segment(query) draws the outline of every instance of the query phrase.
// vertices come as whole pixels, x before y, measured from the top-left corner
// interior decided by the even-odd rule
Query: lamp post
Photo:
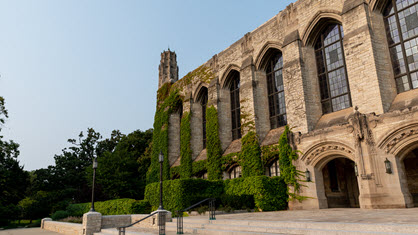
[[[306,181],[309,182],[311,181],[311,175],[309,170],[307,168],[305,172]]]
[[[96,156],[93,160],[93,174],[92,191],[92,200],[90,212],[95,212],[94,205],[94,194],[95,178],[96,170],[98,166],[97,158]]]
[[[384,160],[386,172],[387,174],[391,174],[392,172],[391,162],[386,158],[385,162]]]
[[[158,210],[163,210],[163,168],[164,156],[161,150],[159,155],[160,171],[160,204]]]

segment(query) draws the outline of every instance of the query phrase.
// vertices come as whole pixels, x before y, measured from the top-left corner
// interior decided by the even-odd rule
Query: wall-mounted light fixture
[[[386,172],[387,174],[391,174],[392,172],[391,162],[386,158],[385,162],[384,160]]]
[[[311,175],[309,170],[307,168],[305,174],[306,178],[306,181],[309,182],[311,181]]]
[[[358,172],[358,168],[357,164],[354,164],[355,177],[356,176],[360,175],[359,174]]]

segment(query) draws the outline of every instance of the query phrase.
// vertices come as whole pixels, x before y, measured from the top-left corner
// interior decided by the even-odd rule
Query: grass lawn
[[[32,223],[30,223],[30,220],[20,220],[11,221],[8,225],[2,226],[0,226],[0,228],[7,229],[23,227],[40,227],[41,221],[41,219],[37,219],[39,220],[32,220]]]

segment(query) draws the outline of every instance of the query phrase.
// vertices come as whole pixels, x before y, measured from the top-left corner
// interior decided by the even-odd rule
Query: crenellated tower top
[[[160,88],[164,83],[169,82],[173,83],[177,81],[178,79],[178,72],[179,70],[177,65],[176,54],[174,51],[170,51],[170,49],[166,50],[168,51],[163,51],[161,54],[161,59],[159,67],[159,83],[158,88]]]

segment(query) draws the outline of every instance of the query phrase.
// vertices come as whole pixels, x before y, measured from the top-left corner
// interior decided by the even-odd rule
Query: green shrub
[[[149,203],[145,200],[125,199],[114,199],[116,200],[111,200],[99,202],[95,202],[95,210],[99,212],[103,215],[111,215],[132,214],[147,214],[151,212],[151,207]],[[81,216],[85,213],[89,211],[91,207],[91,203],[81,203],[77,204],[72,204],[67,207],[67,210],[71,216]]]
[[[200,179],[176,179],[176,180],[163,181],[163,203],[164,209],[174,212],[178,210],[184,209],[206,198],[213,197],[220,197],[223,191],[223,181],[211,181]],[[153,207],[158,207],[159,203],[159,183],[153,183],[146,186],[145,195],[145,199],[148,200]]]
[[[56,221],[59,220],[66,218],[69,216],[69,212],[67,211],[60,210],[55,212],[51,215],[51,218]]]
[[[217,199],[217,204],[219,205],[223,205],[228,206],[235,210],[247,209],[251,209],[255,208],[254,197],[253,195],[244,195],[246,194],[240,195],[228,195],[224,194],[220,197],[220,201],[218,200]]]
[[[278,177],[274,177],[270,178],[266,176],[255,176],[257,177],[237,178],[239,179],[227,180],[224,181],[225,186],[225,195],[253,195],[254,197],[255,208],[261,211],[270,211],[283,210],[287,209],[287,187],[282,178]]]
[[[217,198],[217,206],[221,205],[235,209],[251,209],[255,208],[262,211],[266,211],[283,210],[287,208],[287,187],[284,183],[283,179],[279,177],[256,176],[222,181],[212,181],[200,179],[180,179],[165,181],[163,183],[163,205],[165,209],[173,212],[184,209],[206,198]],[[147,185],[145,192],[145,199],[149,201],[151,205],[156,209],[159,205],[159,182]]]

